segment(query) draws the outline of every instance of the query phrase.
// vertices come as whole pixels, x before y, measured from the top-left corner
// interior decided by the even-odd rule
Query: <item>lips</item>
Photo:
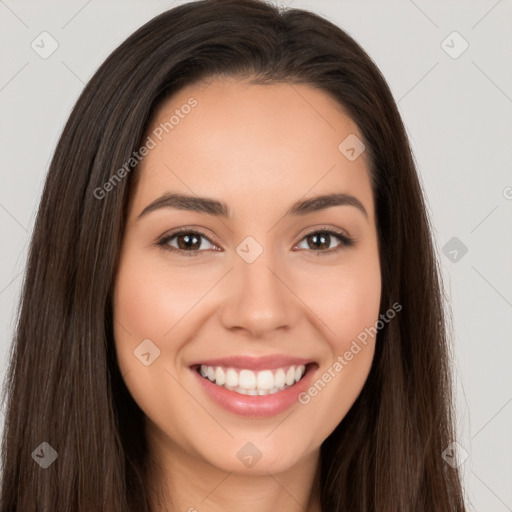
[[[309,385],[313,372],[319,366],[311,359],[297,358],[283,355],[258,357],[244,356],[233,356],[225,358],[199,361],[189,366],[199,380],[202,388],[214,402],[233,413],[246,416],[267,416],[279,413],[291,407],[297,400],[297,396]]]

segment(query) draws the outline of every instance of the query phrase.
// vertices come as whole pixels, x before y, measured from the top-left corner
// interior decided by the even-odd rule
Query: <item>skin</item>
[[[199,103],[149,152],[136,171],[140,173],[130,201],[114,294],[115,342],[118,360],[127,388],[146,415],[146,433],[155,467],[148,484],[164,490],[159,510],[196,511],[319,511],[317,470],[320,446],[348,412],[366,381],[374,353],[373,339],[306,405],[296,403],[284,413],[267,418],[247,418],[224,410],[207,396],[188,366],[195,361],[234,355],[285,354],[312,359],[318,363],[313,383],[348,349],[358,334],[378,320],[381,291],[381,277],[374,207],[366,153],[350,162],[337,147],[351,133],[363,140],[358,128],[337,102],[321,91],[306,85],[250,85],[245,81],[224,78],[184,88],[162,104],[147,134],[193,96]],[[226,201],[234,215],[227,220],[203,213],[167,208],[158,209],[138,219],[139,213],[164,192],[176,192]],[[336,206],[302,216],[284,217],[285,210],[295,201],[333,192],[351,193],[363,203],[369,218],[352,205]],[[162,235],[181,227],[203,231],[207,237],[193,256],[180,255],[154,245]],[[306,237],[316,227],[338,229],[356,240],[354,245],[335,253],[317,255],[321,250]],[[133,353],[143,339],[150,339],[160,349],[160,356],[146,367]],[[263,247],[263,253],[249,265],[235,249],[249,235]],[[263,454],[260,460],[249,469],[235,455],[249,440]],[[333,235],[327,248],[343,243]],[[167,244],[179,248],[176,237]]]

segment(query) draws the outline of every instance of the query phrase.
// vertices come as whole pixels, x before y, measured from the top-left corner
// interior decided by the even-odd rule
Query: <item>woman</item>
[[[294,9],[282,11],[257,0],[208,0],[184,4],[161,14],[140,28],[114,51],[86,86],[63,132],[51,164],[34,229],[8,380],[1,510],[146,511],[168,510],[321,511],[465,511],[459,473],[440,456],[454,439],[448,351],[439,276],[423,196],[402,122],[387,84],[371,59],[344,31],[317,15]]]

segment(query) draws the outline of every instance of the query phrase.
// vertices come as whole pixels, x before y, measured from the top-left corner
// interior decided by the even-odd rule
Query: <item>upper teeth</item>
[[[256,372],[248,369],[238,369],[201,365],[200,370],[201,375],[218,385],[239,393],[251,395],[261,395],[272,394],[293,385],[301,379],[305,372],[305,367],[304,365],[275,369],[269,369]]]

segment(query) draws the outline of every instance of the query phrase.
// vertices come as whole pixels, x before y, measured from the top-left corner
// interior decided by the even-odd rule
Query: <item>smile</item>
[[[202,377],[219,386],[229,390],[240,394],[258,396],[270,395],[288,388],[301,380],[305,373],[306,365],[294,365],[273,369],[265,369],[261,371],[255,371],[248,369],[227,368],[220,366],[209,366],[204,364],[199,367],[199,371]]]
[[[255,357],[251,356],[236,356],[192,362],[189,366],[199,385],[199,389],[216,405],[234,414],[249,417],[268,417],[284,412],[298,403],[297,398],[310,384],[319,365],[310,359],[299,358],[281,355]]]

